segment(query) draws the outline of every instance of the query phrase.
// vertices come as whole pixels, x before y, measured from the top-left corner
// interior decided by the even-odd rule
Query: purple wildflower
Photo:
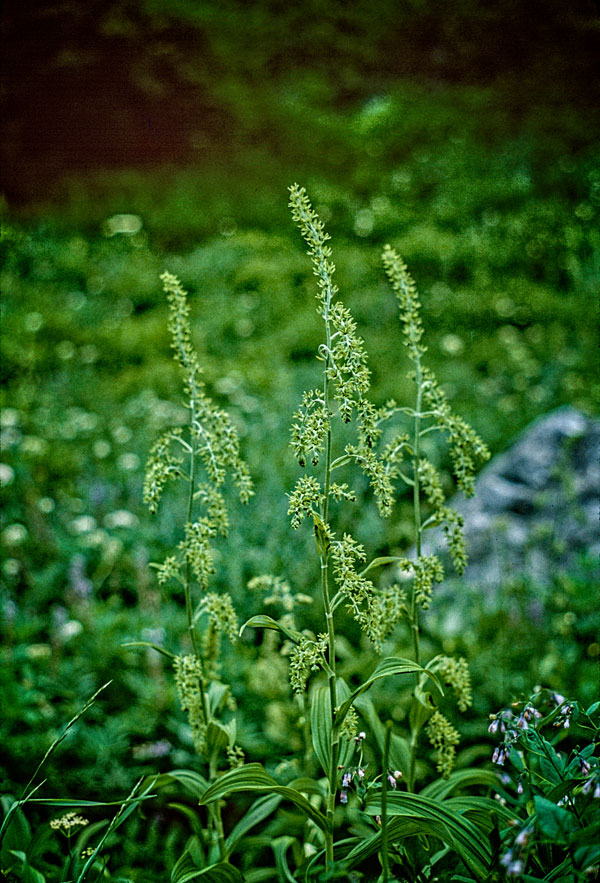
[[[345,790],[341,790],[340,795],[340,801],[343,805],[348,803],[348,795],[346,791]]]

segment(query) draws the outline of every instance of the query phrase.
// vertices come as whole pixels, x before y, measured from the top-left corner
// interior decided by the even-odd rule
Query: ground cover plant
[[[230,520],[222,490],[229,471],[244,503],[253,493],[247,467],[240,457],[238,432],[225,411],[208,398],[192,342],[186,293],[175,275],[162,274],[169,302],[172,345],[184,378],[185,406],[166,413],[178,423],[162,433],[151,453],[143,495],[154,513],[167,483],[178,477],[188,486],[174,551],[156,566],[159,585],[180,585],[186,621],[181,651],[172,653],[177,634],[156,627],[159,601],[153,600],[155,618],[141,639],[125,644],[161,654],[172,662],[178,699],[187,717],[186,736],[203,763],[142,777],[109,824],[89,826],[86,818],[73,811],[53,821],[53,828],[68,834],[68,849],[62,872],[64,879],[83,879],[92,870],[107,876],[115,833],[145,799],[163,799],[162,807],[182,815],[193,831],[189,837],[176,825],[170,847],[172,880],[349,879],[479,879],[489,874],[520,876],[527,860],[543,871],[557,849],[561,873],[587,874],[598,858],[585,840],[595,829],[596,763],[593,740],[563,760],[547,741],[539,741],[560,777],[548,781],[561,790],[558,822],[546,796],[547,775],[528,774],[529,787],[536,793],[535,814],[521,801],[503,797],[495,774],[466,766],[452,773],[459,733],[447,715],[447,691],[454,692],[461,712],[472,703],[467,661],[439,652],[424,661],[419,610],[427,608],[444,571],[437,557],[420,555],[421,535],[430,526],[443,523],[455,569],[462,573],[466,560],[459,515],[445,504],[441,475],[432,460],[431,433],[448,434],[452,467],[464,492],[472,492],[474,468],[489,452],[467,423],[452,411],[425,359],[419,298],[406,266],[391,247],[384,248],[383,265],[398,299],[414,389],[413,405],[369,402],[370,374],[364,347],[351,314],[338,298],[327,234],[302,189],[291,188],[292,213],[307,243],[318,281],[318,302],[325,335],[316,352],[323,365],[321,387],[304,392],[292,426],[291,446],[303,473],[289,497],[289,514],[297,531],[312,525],[304,550],[311,551],[321,575],[320,594],[292,591],[284,575],[260,575],[251,580],[251,590],[283,613],[278,619],[265,614],[251,616],[241,631],[266,630],[258,651],[267,668],[284,679],[287,655],[296,703],[288,703],[286,727],[297,734],[298,751],[275,766],[244,761],[235,692],[220,675],[229,662],[221,653],[221,635],[237,640],[238,624],[231,596],[208,590],[215,563],[228,558],[211,547],[219,534],[227,535]],[[415,555],[375,555],[370,561],[337,512],[357,501],[353,485],[333,481],[336,469],[344,476],[352,464],[365,474],[382,517],[392,513],[397,484],[410,488]],[[52,880],[47,837],[31,836],[23,807],[47,805],[36,797],[35,773],[20,803],[5,802],[3,865],[17,879],[36,879],[39,856]],[[401,696],[408,706],[400,732],[378,715],[386,708],[365,695],[378,681],[401,676],[410,679]],[[542,715],[532,699],[494,754],[494,763],[510,760],[525,768],[515,743]],[[560,696],[542,724],[581,718],[584,726],[593,726],[594,705],[584,712]],[[373,666],[400,621],[407,622],[409,656],[386,656]],[[169,753],[169,742],[147,744],[146,760]],[[435,752],[436,780],[423,752],[424,736]],[[360,651],[349,660],[346,635],[359,634]],[[493,732],[517,716],[511,710],[493,718]],[[72,578],[84,603],[86,578],[79,570]],[[262,794],[249,806],[231,799],[231,795]],[[65,800],[67,806],[103,806],[104,802]],[[537,824],[544,836],[538,849],[530,845]],[[497,800],[471,792],[474,785],[497,794]],[[378,584],[371,580],[383,568],[394,575]],[[165,672],[151,655],[156,677],[164,683]],[[303,618],[302,607],[312,602],[316,615]],[[265,823],[263,835],[247,837],[254,827]],[[84,829],[72,848],[70,831]],[[522,829],[511,840],[520,812]],[[285,639],[280,651],[272,633]],[[230,653],[228,672],[237,668]],[[297,616],[312,627],[300,629]],[[521,772],[516,794],[523,794]]]

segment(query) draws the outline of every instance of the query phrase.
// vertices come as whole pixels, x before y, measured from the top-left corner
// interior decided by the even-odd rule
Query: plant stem
[[[221,801],[217,801],[211,806],[213,822],[217,835],[220,857],[221,861],[227,861],[224,829],[221,811]],[[211,782],[215,780],[217,776],[217,750],[212,750],[209,766],[209,781]]]
[[[415,363],[417,392],[414,420],[413,459],[413,510],[415,534],[415,553],[417,563],[421,555],[421,546],[422,526],[421,521],[419,468],[420,454],[420,418],[423,390],[423,382],[419,351],[416,345],[413,349]],[[416,577],[412,585],[410,612],[410,622],[413,645],[414,661],[420,665],[420,652],[418,608],[416,598]],[[409,770],[407,782],[407,790],[411,792],[414,790],[416,759],[418,740],[420,730],[415,726],[411,732]],[[419,685],[419,675],[415,673],[415,692]],[[416,695],[413,701],[417,702]]]
[[[207,727],[210,720],[210,708],[206,691],[204,665],[198,644],[194,621],[191,587],[192,582],[191,561],[186,560],[184,588],[187,620],[193,652],[200,668],[199,687],[205,722]],[[190,457],[189,488],[186,523],[192,525],[193,505],[195,489],[195,471],[196,467],[195,448],[193,438],[193,429],[195,422],[195,403],[192,397],[190,404],[191,413],[190,430],[190,440],[191,444]],[[220,802],[216,802],[209,809],[210,818],[217,835],[221,860],[226,861],[226,849]],[[214,781],[217,773],[217,760],[214,751],[209,760],[209,781]]]
[[[194,655],[198,662],[201,674],[199,684],[202,704],[206,725],[209,721],[209,708],[204,681],[204,667],[202,657],[199,650],[195,628],[191,590],[192,576],[189,557],[186,561],[184,592],[188,627]],[[196,466],[195,453],[195,448],[193,440],[193,429],[195,421],[195,403],[193,397],[190,402],[191,417],[190,424],[190,436],[191,448],[190,455],[189,488],[186,523],[192,525],[193,506],[195,487],[195,470]]]
[[[421,538],[422,532],[420,502],[420,483],[419,472],[420,450],[420,412],[422,400],[422,376],[420,359],[417,355],[416,368],[417,398],[414,420],[413,465],[413,508],[415,532],[415,549],[417,562],[421,555]],[[413,581],[411,600],[411,626],[413,641],[413,647],[415,662],[420,663],[418,608],[416,601],[416,581]],[[416,682],[418,685],[418,675],[416,675]]]
[[[339,745],[335,732],[336,681],[335,636],[333,612],[330,599],[328,579],[329,573],[329,552],[326,547],[320,554],[321,570],[321,587],[327,627],[328,643],[328,662],[329,668],[328,681],[331,710],[331,731],[329,783],[329,791],[326,815],[327,819],[326,842],[326,867],[332,866],[334,861],[333,840],[334,817],[337,786],[337,769]],[[330,425],[327,433],[326,450],[324,500],[322,507],[322,519],[327,530],[332,466],[332,434]],[[326,328],[327,352],[324,370],[323,393],[325,408],[329,411],[329,383],[328,372],[330,361],[331,334],[329,318],[329,310],[331,295],[328,291],[328,296],[324,306],[323,316]]]
[[[388,782],[387,778],[389,766],[389,757],[392,727],[392,720],[386,721],[383,755],[382,783],[381,804],[381,823],[382,827],[381,838],[381,845],[382,883],[388,883],[389,877],[388,833],[387,826],[387,786]]]

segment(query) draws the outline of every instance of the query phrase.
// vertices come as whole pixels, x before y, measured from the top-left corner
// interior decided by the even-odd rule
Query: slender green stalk
[[[417,387],[416,405],[414,414],[413,461],[413,510],[415,537],[415,553],[417,562],[421,555],[421,539],[422,535],[421,512],[421,494],[419,470],[420,452],[420,415],[422,403],[422,372],[418,348],[414,346],[415,372],[415,379]],[[419,618],[419,610],[416,597],[416,580],[413,580],[410,607],[410,622],[415,662],[420,663]],[[407,788],[411,793],[414,789],[415,779],[416,759],[420,730],[415,722],[411,735],[409,767],[407,781]],[[415,674],[415,689],[419,687],[419,676]]]
[[[198,645],[195,627],[192,597],[191,591],[192,577],[191,561],[188,556],[185,566],[185,580],[184,589],[187,621],[193,652],[199,666],[201,674],[199,681],[200,693],[205,720],[208,726],[210,711],[204,681],[205,680],[203,660]],[[196,479],[195,471],[196,467],[195,448],[192,434],[195,421],[195,403],[192,397],[190,404],[190,425],[191,447],[189,457],[189,484],[187,510],[187,524],[192,524],[193,507]]]
[[[389,877],[388,833],[387,798],[387,793],[390,745],[391,742],[392,720],[387,720],[384,741],[383,756],[381,804],[381,823],[382,827],[381,838],[381,847],[382,883],[388,883]]]
[[[417,560],[421,557],[421,546],[422,528],[421,521],[419,464],[420,458],[420,412],[422,401],[422,374],[419,355],[417,353],[416,364],[416,373],[417,395],[414,423],[413,456],[413,506],[415,537],[415,552]],[[411,597],[411,610],[410,614],[414,656],[415,662],[420,663],[418,608],[416,601],[416,581],[413,581]],[[418,675],[415,681],[418,685]]]
[[[184,588],[187,620],[194,655],[198,662],[200,671],[199,684],[201,700],[207,727],[210,720],[210,708],[206,694],[204,664],[199,648],[195,627],[191,589],[192,580],[191,563],[188,557],[185,567],[185,584]],[[212,824],[216,830],[221,860],[226,860],[226,848],[220,801],[209,806],[209,812]],[[189,487],[187,507],[187,523],[192,524],[194,498],[196,481],[196,453],[192,435],[191,441],[189,477]],[[215,781],[217,773],[217,759],[213,751],[209,764],[209,782]],[[190,403],[191,414],[190,425],[192,430],[196,419],[194,398]]]
[[[224,829],[221,810],[221,801],[217,801],[211,805],[211,812],[213,824],[216,831],[221,861],[227,861]],[[217,751],[212,751],[209,766],[209,782],[214,782],[217,777],[217,766],[218,756]]]
[[[326,865],[332,865],[334,860],[333,845],[333,834],[337,778],[338,743],[334,736],[334,729],[336,698],[336,674],[334,618],[329,593],[329,553],[327,547],[320,553],[321,569],[321,587],[326,619],[328,640],[328,662],[329,666],[328,681],[332,719],[330,752],[331,764],[329,772],[329,790],[327,810],[326,853]],[[332,432],[329,426],[326,439],[325,484],[322,517],[324,525],[328,525],[329,500],[331,481],[332,447]],[[327,341],[327,355],[325,360],[323,393],[326,410],[329,410],[329,386],[328,373],[330,357],[331,333],[329,318],[329,310],[331,295],[329,290],[324,311]]]

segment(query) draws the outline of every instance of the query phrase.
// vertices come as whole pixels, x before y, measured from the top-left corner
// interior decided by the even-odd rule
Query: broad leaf
[[[330,695],[328,686],[316,686],[311,693],[311,712],[310,716],[312,740],[315,753],[324,772],[328,775],[331,761],[330,753],[331,749],[332,720]],[[339,743],[338,763],[344,767],[350,763],[354,750],[354,742],[350,739],[343,738]],[[347,701],[351,694],[346,682],[341,678],[336,681],[336,700],[339,705]]]
[[[331,704],[328,686],[317,686],[312,689],[311,700],[310,719],[312,740],[314,751],[325,774],[329,775],[331,763],[331,737],[332,725]]]
[[[447,799],[444,805],[472,821],[482,830],[488,833],[495,827],[496,822],[501,820],[506,825],[511,825],[517,817],[516,813],[509,808],[502,805],[493,799],[479,796],[461,796]]]
[[[487,837],[471,822],[442,803],[411,793],[397,792],[387,794],[388,836],[390,843],[405,837],[419,835],[430,835],[436,837],[458,854],[472,873],[479,877],[485,876],[491,857],[491,850]],[[377,832],[373,837],[367,839],[352,850],[348,857],[355,864],[380,848],[381,832]],[[375,795],[367,801],[366,812],[370,815],[381,815],[380,797]]]
[[[560,844],[566,844],[574,831],[578,828],[578,823],[574,815],[537,794],[534,798],[535,810],[540,831],[548,837],[552,842]]]
[[[156,777],[154,784],[155,789],[161,788],[176,782],[183,786],[186,791],[194,797],[198,798],[205,792],[208,787],[208,783],[206,779],[198,773],[191,770],[182,769],[180,770],[174,770]]]
[[[302,638],[302,634],[296,630],[288,628],[268,615],[256,615],[248,620],[240,629],[240,636],[247,627],[262,628],[266,628],[279,631],[287,637],[294,643],[299,643]]]
[[[296,839],[286,835],[274,839],[271,844],[275,857],[278,874],[278,879],[284,883],[297,883],[296,878],[292,876],[288,863],[286,854],[288,849]]]
[[[188,881],[201,880],[205,883],[244,883],[244,879],[241,873],[231,865],[225,862],[220,862],[203,869],[198,869],[188,851],[185,851],[173,868],[171,875],[171,883],[188,883]]]
[[[355,699],[367,690],[376,680],[400,674],[420,673],[430,677],[443,695],[443,690],[436,674],[426,670],[413,661],[399,657],[386,657],[376,668],[364,683],[360,685],[340,707],[336,714],[335,728],[337,733]]]
[[[257,799],[245,814],[238,822],[232,830],[226,840],[226,847],[228,855],[232,853],[249,830],[269,816],[277,807],[282,799],[281,795],[276,794],[274,795],[266,795]]]
[[[314,808],[302,794],[289,786],[280,786],[274,778],[268,774],[259,763],[251,763],[230,771],[224,774],[204,792],[199,801],[201,805],[211,803],[231,793],[246,791],[256,792],[265,791],[278,794],[294,803],[298,808],[320,828],[324,830],[326,826],[326,820],[324,814]]]
[[[226,724],[212,720],[209,722],[206,733],[206,743],[209,750],[221,751],[228,746],[234,745],[236,726],[234,720]]]
[[[452,772],[448,778],[444,779],[439,779],[428,785],[420,792],[422,797],[427,797],[438,800],[443,800],[457,790],[476,785],[481,785],[492,788],[497,788],[499,783],[498,775],[493,771],[481,769],[464,769]]]

